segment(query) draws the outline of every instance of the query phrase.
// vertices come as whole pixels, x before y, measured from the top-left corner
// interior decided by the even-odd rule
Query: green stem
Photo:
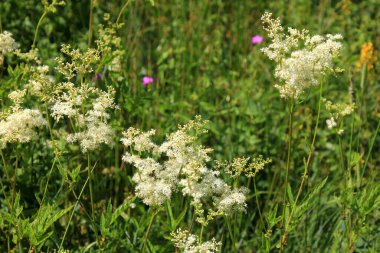
[[[369,160],[371,156],[372,150],[378,134],[380,127],[380,119],[379,119],[377,127],[374,135],[371,141],[368,153],[362,170],[362,174],[361,176],[363,177]]]
[[[145,235],[145,236],[142,249],[142,253],[146,252],[145,251],[146,245],[148,238],[150,232],[151,226],[156,215],[158,214],[159,210],[158,210],[154,211],[154,212],[150,220],[147,231]]]
[[[98,233],[95,222],[94,207],[93,195],[92,180],[92,171],[90,167],[90,163],[91,163],[90,159],[90,155],[91,154],[87,153],[87,167],[89,183],[90,196],[91,206],[91,218],[94,229],[95,234],[97,242],[99,242]]]
[[[289,173],[291,156],[292,139],[293,131],[293,126],[294,106],[294,98],[292,98],[290,103],[289,118],[289,123],[288,142],[287,156],[286,169],[286,173],[284,186],[283,195],[283,208],[281,226],[281,231],[285,231],[283,229],[283,225],[285,221],[285,214],[287,198],[287,190]]]
[[[119,13],[116,21],[116,24],[118,24],[121,17],[121,16],[129,4],[130,2],[130,0],[127,0],[127,1],[122,8]]]
[[[94,9],[93,1],[95,0],[90,0],[90,12],[89,23],[88,40],[88,48],[90,48],[92,40],[93,31],[92,26],[93,28],[93,7]]]
[[[34,36],[33,44],[32,45],[32,49],[36,48],[35,47],[35,44],[37,39],[39,28],[43,20],[47,14],[49,12],[45,11],[44,12],[40,18],[37,25]]]
[[[347,167],[345,166],[344,157],[344,151],[342,141],[340,135],[339,138],[339,144],[340,154],[341,168],[344,174],[344,189],[349,189],[350,187],[349,183],[351,178],[350,172],[349,171],[349,167]],[[347,212],[347,205],[345,201],[343,204],[343,214],[342,216],[344,220],[341,222],[348,222],[347,238],[349,247],[351,247],[352,242],[351,233],[351,217],[349,212]]]
[[[4,32],[3,31],[2,26],[2,17],[0,13],[0,33]]]
[[[58,157],[55,156],[51,167],[49,172],[47,181],[45,186],[43,195],[37,215],[37,217],[39,213],[43,204],[46,194],[49,182],[51,177],[52,171],[56,162],[56,158]]]
[[[4,170],[8,181],[11,185],[11,180],[10,176],[8,172],[7,164],[3,153],[1,149],[0,148],[0,153],[4,167]]]
[[[74,214],[76,207],[77,206],[82,195],[87,184],[89,180],[89,178],[87,178],[82,188],[78,197],[71,213],[70,216],[67,226],[66,226],[64,234],[59,247],[58,250],[59,251],[61,249],[65,239],[69,226]]]
[[[260,220],[263,227],[264,229],[265,227],[265,226],[262,215],[260,207],[258,198],[258,194],[256,186],[256,181],[254,176],[253,178],[253,182],[255,195],[256,203],[259,214]]]
[[[286,245],[286,241],[289,230],[290,223],[292,219],[296,205],[298,201],[303,188],[304,183],[307,176],[308,171],[315,145],[316,136],[318,129],[320,116],[321,106],[323,88],[323,84],[321,81],[320,87],[318,103],[318,109],[316,121],[315,125],[314,130],[312,141],[307,159],[299,188],[298,189],[297,194],[291,209],[289,216],[289,218],[285,226],[285,230],[283,236],[281,240],[281,248],[282,248]]]
[[[16,159],[14,171],[13,175],[12,192],[12,207],[14,204],[16,192],[16,186],[17,174],[17,170],[19,159],[18,149],[16,146]]]
[[[203,233],[204,229],[204,225],[202,224],[200,232],[199,239],[200,243],[202,243]]]
[[[6,193],[4,185],[2,181],[2,176],[0,179],[0,182],[2,189],[4,197],[4,199],[7,199]]]

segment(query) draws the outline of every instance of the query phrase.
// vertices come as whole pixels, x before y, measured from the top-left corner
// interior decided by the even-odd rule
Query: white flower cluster
[[[50,99],[51,93],[53,91],[53,87],[54,79],[52,76],[48,75],[49,71],[49,67],[45,65],[41,65],[39,66],[32,66],[30,70],[32,74],[27,86],[32,95],[36,96],[43,101],[46,101]]]
[[[11,114],[3,120],[0,121],[0,149],[5,148],[6,144],[15,142],[26,143],[32,140],[37,138],[37,133],[34,128],[39,128],[47,124],[39,110],[25,109],[19,111],[18,111]]]
[[[274,86],[280,91],[281,97],[288,98],[296,98],[306,90],[311,87],[319,84],[321,76],[327,71],[333,71],[333,60],[337,57],[342,46],[341,41],[343,37],[339,34],[333,35],[329,34],[325,36],[318,35],[310,36],[308,30],[304,30],[300,31],[293,28],[288,28],[288,34],[284,33],[284,28],[282,27],[279,19],[273,19],[271,13],[265,13],[262,17],[265,30],[268,31],[268,35],[272,42],[268,47],[261,49],[269,58],[277,63],[275,71],[275,76],[281,83]]]
[[[346,104],[344,103],[340,103],[334,104],[330,101],[326,99],[323,98],[323,101],[327,110],[330,114],[330,118],[326,120],[327,127],[330,129],[333,129],[338,125],[337,121],[342,123],[342,118],[346,116],[351,114],[354,110],[355,104],[353,103]],[[340,135],[343,134],[344,130],[345,129],[339,128],[337,133]]]
[[[110,126],[106,124],[109,117],[107,109],[116,107],[113,101],[113,92],[112,88],[109,92],[105,92],[93,87],[90,87],[84,84],[77,88],[73,83],[67,82],[58,85],[51,100],[51,116],[58,122],[61,118],[68,117],[71,122],[72,122],[75,133],[70,134],[67,136],[67,140],[70,144],[79,141],[83,154],[90,150],[95,150],[103,143],[107,145],[112,145],[113,143],[114,132]]]
[[[218,167],[220,168],[224,168],[224,171],[228,174],[233,178],[236,178],[243,174],[247,177],[255,177],[257,173],[264,169],[264,168],[267,164],[271,163],[271,159],[267,158],[265,160],[262,156],[258,156],[258,157],[249,158],[243,157],[239,157],[234,159],[232,163],[216,161]]]
[[[138,170],[133,177],[133,181],[137,184],[136,189],[136,195],[141,198],[146,205],[157,206],[163,204],[166,200],[170,200],[171,196],[174,191],[181,190],[183,195],[192,197],[194,205],[199,204],[207,199],[211,199],[218,209],[227,214],[235,210],[243,210],[246,206],[245,189],[233,189],[220,178],[220,172],[207,167],[207,162],[211,161],[209,154],[212,150],[196,144],[197,136],[205,131],[202,127],[204,123],[198,116],[196,119],[181,127],[177,131],[168,135],[166,140],[160,145],[156,145],[149,139],[155,133],[154,130],[145,133],[132,128],[125,132],[122,141],[126,148],[131,149],[123,157],[124,161],[134,165]],[[143,158],[142,155],[149,155],[157,158],[156,160],[151,157]],[[141,155],[134,155],[137,151]]]
[[[14,52],[18,47],[18,45],[12,37],[12,34],[9,32],[5,31],[2,33],[0,33],[0,55],[3,55],[7,53]]]
[[[179,229],[175,232],[171,233],[172,238],[171,240],[177,248],[182,249],[184,253],[215,253],[220,252],[221,242],[217,242],[214,237],[211,241],[209,241],[201,243],[197,235],[191,234],[186,230],[183,230]]]
[[[99,51],[93,48],[90,48],[86,51],[82,53],[79,49],[72,49],[70,45],[62,45],[61,51],[66,57],[61,56],[56,58],[57,65],[56,70],[65,76],[69,80],[76,76],[82,77],[87,74],[93,72],[93,65],[100,60]],[[67,62],[66,58],[70,58]]]

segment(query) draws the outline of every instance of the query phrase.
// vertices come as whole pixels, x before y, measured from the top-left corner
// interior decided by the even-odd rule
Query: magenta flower
[[[97,81],[100,77],[102,80],[103,76],[103,73],[98,73],[100,74],[96,74],[93,78],[94,81]]]
[[[252,44],[257,44],[261,43],[264,39],[263,37],[259,35],[254,35],[256,36],[253,36],[251,40]]]
[[[149,84],[154,82],[154,81],[153,77],[145,76],[144,76],[142,80],[142,84],[143,86],[147,86]]]

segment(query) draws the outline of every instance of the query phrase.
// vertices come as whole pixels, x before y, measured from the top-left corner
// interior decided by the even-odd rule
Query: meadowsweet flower
[[[323,101],[326,108],[330,115],[330,118],[326,120],[326,122],[328,129],[333,129],[338,125],[337,120],[340,124],[341,123],[343,118],[344,117],[351,114],[354,110],[355,104],[353,103],[347,103],[349,104],[342,103],[338,103],[334,104],[330,101],[324,98],[323,97]],[[341,128],[336,132],[340,135],[342,135],[344,131],[345,130]]]
[[[99,148],[100,144],[105,144],[109,146],[113,145],[113,140],[114,132],[111,127],[106,124],[102,122],[98,122],[95,124],[88,124],[85,130],[77,133],[67,135],[67,141],[70,143],[79,142],[83,153],[95,150]]]
[[[30,69],[31,73],[31,77],[29,81],[28,82],[27,87],[31,94],[38,97],[41,101],[47,101],[49,100],[54,89],[53,85],[55,80],[52,76],[48,75],[49,71],[49,67],[45,65],[40,65],[42,66],[32,66]]]
[[[281,82],[274,86],[280,91],[281,97],[288,98],[292,97],[296,98],[309,88],[318,85],[321,77],[325,72],[334,70],[333,61],[337,56],[342,46],[341,41],[343,37],[339,34],[333,35],[329,34],[325,36],[318,35],[310,36],[308,30],[299,30],[289,27],[286,34],[279,19],[273,19],[271,13],[265,13],[262,17],[264,28],[268,32],[268,36],[271,40],[271,44],[267,47],[263,48],[262,51],[270,59],[277,63],[275,71],[275,77]]]
[[[0,149],[4,149],[7,143],[13,143],[17,142],[22,143],[26,143],[32,140],[37,138],[37,133],[34,128],[40,128],[46,124],[46,122],[39,110],[29,109],[23,109],[14,112],[8,116],[3,120],[0,121]]]
[[[148,76],[144,76],[142,79],[142,84],[143,86],[147,86],[149,84],[154,82],[154,79],[153,78]]]
[[[20,110],[21,106],[22,101],[23,103],[24,96],[26,95],[26,91],[25,89],[23,90],[17,90],[13,91],[9,94],[8,95],[9,99],[12,101],[13,105],[11,107],[12,111],[16,112],[16,111]]]
[[[40,65],[41,63],[40,59],[39,58],[39,50],[37,48],[33,48],[26,52],[22,52],[19,50],[18,49],[15,53],[20,59],[30,63],[32,63],[32,62]]]
[[[245,211],[246,207],[247,207],[246,200],[246,194],[248,193],[248,189],[244,188],[240,188],[240,189],[225,191],[221,197],[220,198],[217,204],[219,210],[228,215],[237,211],[239,212],[241,211]]]
[[[337,124],[334,118],[335,117],[332,117],[328,119],[327,118],[326,123],[329,129],[331,129],[337,126]]]
[[[252,44],[255,44],[253,45],[261,43],[264,39],[263,37],[259,35],[256,35],[252,37],[251,40]]]
[[[93,65],[99,62],[100,58],[100,53],[97,49],[91,48],[84,52],[80,52],[80,50],[76,49],[72,49],[70,45],[62,45],[61,52],[71,61],[66,61],[64,57],[62,56],[56,58],[57,65],[56,70],[65,76],[68,80],[72,79],[76,75],[80,76],[84,76],[86,74],[93,72]]]
[[[18,45],[12,37],[12,34],[9,32],[5,31],[2,33],[0,33],[0,55],[3,55],[7,53],[14,52],[18,47]]]
[[[196,143],[198,135],[207,132],[203,127],[204,123],[199,116],[182,127],[181,125],[178,130],[168,135],[165,141],[160,145],[153,143],[150,139],[155,133],[155,131],[143,132],[133,128],[128,129],[123,135],[122,142],[130,152],[126,152],[122,159],[127,163],[134,165],[137,169],[137,173],[132,178],[136,185],[136,195],[141,198],[146,205],[157,206],[162,205],[165,201],[170,199],[173,192],[180,192],[185,196],[190,196],[194,206],[202,206],[202,201],[212,200],[213,203],[221,203],[220,207],[217,204],[215,214],[221,215],[223,212],[219,207],[226,211],[230,206],[230,211],[235,210],[243,210],[245,207],[245,197],[242,196],[246,191],[242,189],[232,189],[220,176],[220,171],[208,167],[207,163],[212,160],[209,155],[212,150]],[[144,157],[135,155],[135,153],[141,154],[143,151]]]
[[[73,83],[67,82],[65,83],[60,83],[55,90],[54,95],[50,100],[51,106],[51,115],[57,122],[62,118],[67,117],[72,120],[76,126],[80,131],[69,134],[65,139],[70,143],[79,142],[83,153],[98,149],[101,144],[105,144],[111,146],[113,143],[114,132],[111,127],[107,125],[107,121],[109,118],[108,109],[117,108],[113,101],[114,91],[112,88],[107,92],[99,90],[99,89],[83,84],[79,87],[75,87]]]
[[[182,249],[184,253],[213,253],[220,252],[221,242],[217,242],[214,237],[211,241],[205,241],[207,242],[200,243],[199,237],[193,234],[190,234],[187,230],[183,230],[179,229],[175,232],[171,233],[172,238],[171,240],[177,248]]]
[[[216,161],[218,167],[220,168],[224,168],[225,172],[231,176],[232,178],[236,178],[243,174],[248,177],[254,177],[260,171],[264,169],[265,165],[269,164],[272,161],[269,158],[265,159],[261,156],[257,156],[259,157],[248,158],[244,157],[235,158],[232,163]]]
[[[133,144],[134,145],[134,149],[139,152],[152,150],[153,149],[157,148],[157,145],[152,142],[150,138],[151,136],[155,135],[156,131],[153,129],[147,132],[141,132],[140,130],[130,127],[127,131],[123,133],[123,137],[121,140],[125,147],[129,147]]]

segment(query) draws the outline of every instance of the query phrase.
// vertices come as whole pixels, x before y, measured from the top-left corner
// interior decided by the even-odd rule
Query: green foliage
[[[0,2],[0,32],[9,31],[18,44],[18,52],[0,54],[0,139],[5,134],[3,124],[12,111],[13,101],[8,95],[15,90],[26,90],[21,108],[39,110],[45,124],[33,130],[37,137],[29,142],[8,141],[0,151],[0,252],[9,252],[115,252],[181,252],[173,244],[170,234],[182,228],[199,237],[201,242],[210,242],[214,238],[222,243],[221,252],[380,252],[379,227],[380,208],[379,163],[380,96],[378,58],[379,40],[378,21],[380,17],[377,0],[357,1],[310,1],[302,0],[280,1],[190,1],[168,0],[157,1],[53,0],[8,0]],[[233,189],[248,188],[245,212],[213,217],[213,199],[203,205],[205,218],[212,217],[206,227],[198,223],[196,206],[178,190],[160,207],[148,207],[136,196],[134,176],[139,171],[121,158],[130,150],[120,143],[121,133],[131,127],[145,131],[155,128],[157,135],[151,138],[157,143],[197,115],[208,121],[208,133],[189,145],[211,147],[214,151],[213,159],[234,162],[234,157],[246,157],[259,163],[258,157],[265,157],[265,167],[255,168],[254,178],[220,168],[220,178],[231,184]],[[289,178],[285,180],[289,134],[289,101],[283,100],[275,88],[274,65],[259,51],[270,43],[259,19],[267,9],[282,20],[283,26],[309,29],[311,34],[342,33],[343,50],[335,63],[345,71],[324,77],[323,97],[335,104],[355,104],[353,113],[344,117],[322,106],[314,144],[312,140],[317,119],[319,92],[317,88],[307,90],[294,105],[292,142],[289,163]],[[55,120],[52,116],[52,108],[57,97],[74,99],[83,94],[83,102],[76,104],[76,115]],[[114,132],[113,136],[90,144],[83,153],[82,136],[93,136],[106,123]],[[368,42],[372,43],[372,60],[363,64],[363,50]],[[112,95],[114,103],[102,111],[95,102],[106,99]],[[253,45],[250,38],[259,34],[265,38],[262,43]],[[154,83],[141,85],[144,76],[154,77]],[[336,117],[336,129],[329,129],[326,122]],[[36,91],[33,80],[46,86]],[[135,151],[135,155],[147,158],[148,153]],[[206,165],[213,167],[219,163],[211,159]],[[160,157],[157,162],[164,163],[167,157]],[[41,68],[44,64],[49,67],[46,73]],[[61,84],[72,81],[73,87]],[[68,143],[68,135],[76,140]]]

